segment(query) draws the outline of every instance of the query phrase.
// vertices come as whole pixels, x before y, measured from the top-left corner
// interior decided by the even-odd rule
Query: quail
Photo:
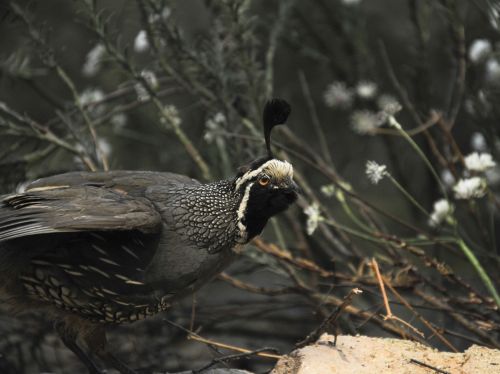
[[[0,297],[13,313],[42,310],[53,317],[57,331],[65,345],[77,355],[91,373],[100,373],[100,364],[113,367],[120,372],[130,374],[135,372],[112,354],[106,346],[105,326],[137,321],[165,310],[177,300],[197,290],[219,273],[235,259],[237,250],[261,232],[269,218],[283,211],[297,199],[298,189],[293,179],[293,168],[291,164],[275,157],[271,152],[270,137],[272,127],[285,123],[290,112],[290,105],[282,99],[273,99],[265,105],[263,113],[264,135],[268,155],[239,168],[234,178],[204,184],[187,176],[165,172],[136,171],[74,172],[43,178],[29,184],[24,192],[0,196]],[[98,357],[102,363],[97,363],[92,357]]]

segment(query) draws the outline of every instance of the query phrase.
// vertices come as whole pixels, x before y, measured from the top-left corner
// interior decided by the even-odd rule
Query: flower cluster
[[[149,23],[152,24],[156,23],[163,20],[164,21],[165,21],[169,18],[172,13],[171,9],[170,8],[165,6],[163,8],[159,14],[158,13],[150,14],[148,20]]]
[[[143,70],[141,73],[141,77],[145,80],[150,89],[155,90],[158,88],[159,84],[158,80],[154,72],[149,70]],[[142,82],[137,82],[134,86],[137,95],[137,99],[141,102],[148,101],[150,97],[148,90],[144,86]]]
[[[479,198],[484,196],[486,192],[486,184],[483,178],[477,177],[471,177],[473,178],[460,179],[457,184],[453,188],[454,192],[457,199],[464,199]]]
[[[471,137],[470,143],[472,148],[477,151],[485,151],[487,148],[487,143],[485,138],[483,134],[479,132],[474,132]]]
[[[177,108],[173,105],[167,105],[163,107],[161,122],[165,124],[169,125],[173,127],[177,127],[181,125],[182,121]]]
[[[367,110],[357,110],[352,113],[350,120],[351,124],[351,128],[357,133],[363,135],[371,135],[375,134],[376,129],[383,124],[380,117],[375,113],[371,111]]]
[[[99,150],[105,157],[109,157],[112,152],[112,147],[108,140],[105,139],[101,137],[98,140],[97,146]]]
[[[337,108],[346,109],[351,107],[354,98],[354,94],[353,90],[349,88],[342,82],[337,81],[330,84],[325,91],[323,97],[326,105],[332,108]]]
[[[216,138],[217,137],[217,133],[221,130],[226,122],[226,118],[224,114],[221,112],[217,112],[212,118],[208,119],[205,125],[206,129],[204,136],[204,140],[208,143],[212,143]]]
[[[377,128],[378,128],[388,121],[389,116],[393,116],[402,108],[398,101],[392,96],[387,94],[383,94],[377,97],[378,89],[376,83],[369,81],[361,81],[353,88],[348,87],[344,82],[336,81],[327,86],[323,96],[325,104],[329,107],[336,109],[348,109],[352,107],[356,97],[364,101],[374,100],[379,110],[378,112],[366,109],[355,110],[350,117],[350,127],[357,133],[361,135],[371,135],[375,134]]]
[[[498,82],[500,79],[500,63],[496,54],[495,48],[489,40],[485,39],[475,39],[471,44],[469,48],[468,55],[470,61],[474,64],[479,65],[479,64],[484,65],[485,77],[487,81],[492,82]]]
[[[402,108],[401,104],[392,95],[386,94],[382,94],[377,100],[377,105],[381,112],[386,113],[384,114],[393,116],[401,110]]]
[[[495,167],[496,163],[493,160],[491,154],[474,152],[466,156],[464,160],[466,168],[470,171],[480,172],[484,172],[488,169]]]
[[[334,195],[335,191],[335,186],[332,184],[327,184],[329,185],[325,185],[321,186],[320,190],[323,195],[327,197],[331,197]]]
[[[134,41],[134,51],[140,53],[144,52],[148,50],[150,46],[146,30],[140,30],[136,37]]]
[[[86,89],[80,94],[79,99],[81,105],[84,106],[101,101],[104,97],[104,94],[102,90],[95,88],[97,89],[91,88],[87,88],[89,89]]]
[[[84,64],[82,68],[82,74],[87,77],[93,77],[99,72],[103,58],[106,52],[105,46],[101,42],[93,47],[88,53]]]
[[[312,203],[314,204],[310,205],[304,209],[304,213],[307,217],[306,230],[308,235],[312,235],[318,226],[319,222],[323,221],[323,217],[322,217],[319,209],[319,205],[316,203]]]
[[[376,96],[378,88],[376,84],[374,82],[368,81],[362,81],[357,84],[356,89],[356,93],[360,98],[365,99],[372,99]]]
[[[115,114],[111,117],[110,122],[113,127],[114,130],[116,131],[124,128],[126,124],[128,119],[126,114],[122,112]]]
[[[367,161],[366,166],[366,174],[369,180],[374,184],[378,184],[384,177],[388,175],[387,169],[386,165],[381,165],[374,161],[369,160],[371,161]]]
[[[486,193],[487,183],[485,178],[478,175],[467,178],[462,178],[453,186],[453,190],[457,199],[463,199],[482,198]],[[465,167],[468,172],[477,173],[484,173],[488,177],[488,173],[496,166],[496,162],[493,159],[491,154],[487,153],[483,153],[473,152],[464,158]],[[484,141],[481,138],[481,143]]]
[[[342,0],[342,2],[344,5],[349,6],[357,5],[362,1],[360,0]]]
[[[98,116],[102,114],[105,110],[105,106],[101,103],[104,98],[104,94],[102,90],[95,88],[88,88],[83,91],[79,96],[79,101],[81,106],[86,108],[89,113],[94,116]]]
[[[475,39],[469,48],[469,58],[473,63],[477,63],[482,61],[491,54],[492,50],[492,46],[489,40],[483,39]]]
[[[452,205],[450,204],[448,200],[444,199],[440,199],[434,203],[433,207],[433,211],[430,217],[429,221],[429,225],[434,227],[439,225],[446,220],[451,218],[454,209]]]

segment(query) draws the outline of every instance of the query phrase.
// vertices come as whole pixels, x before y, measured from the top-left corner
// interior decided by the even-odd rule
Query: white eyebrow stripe
[[[236,190],[238,190],[241,186],[243,184],[250,179],[254,178],[261,173],[264,169],[268,168],[272,171],[277,171],[281,168],[285,167],[286,169],[285,173],[292,177],[293,177],[293,168],[291,164],[286,161],[277,160],[275,159],[271,159],[263,164],[257,169],[250,172],[237,179],[236,184]]]

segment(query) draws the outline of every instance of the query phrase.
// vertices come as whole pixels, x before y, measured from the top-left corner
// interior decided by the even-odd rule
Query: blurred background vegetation
[[[0,9],[0,193],[10,193],[31,179],[72,170],[126,169],[172,171],[208,181],[234,176],[237,167],[264,153],[260,114],[264,102],[275,95],[289,100],[293,109],[287,128],[277,129],[274,137],[277,154],[293,163],[303,193],[296,207],[270,223],[264,233],[241,254],[239,261],[195,296],[161,316],[113,331],[111,341],[128,363],[145,371],[196,369],[229,352],[186,332],[193,331],[207,339],[253,350],[270,346],[285,354],[325,319],[354,287],[362,289],[330,331],[405,338],[450,351],[462,350],[475,343],[500,349],[499,248],[495,238],[499,232],[499,191],[500,105],[500,4],[492,0],[282,0],[86,1],[49,0],[1,2]],[[50,322],[37,315],[14,319],[0,314],[0,371],[10,373],[48,371],[74,373],[83,368],[53,335]],[[273,366],[273,359],[255,357],[226,364],[262,372]]]

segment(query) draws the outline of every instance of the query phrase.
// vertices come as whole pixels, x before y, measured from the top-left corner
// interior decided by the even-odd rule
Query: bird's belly
[[[146,285],[158,296],[166,296],[172,300],[185,296],[195,291],[207,283],[226,268],[235,258],[236,252],[230,247],[224,248],[216,253],[209,253],[206,249],[198,247],[190,243],[183,242],[177,239],[169,242],[160,243],[160,249],[163,245],[164,250],[160,250],[151,263],[150,268],[147,269]]]

